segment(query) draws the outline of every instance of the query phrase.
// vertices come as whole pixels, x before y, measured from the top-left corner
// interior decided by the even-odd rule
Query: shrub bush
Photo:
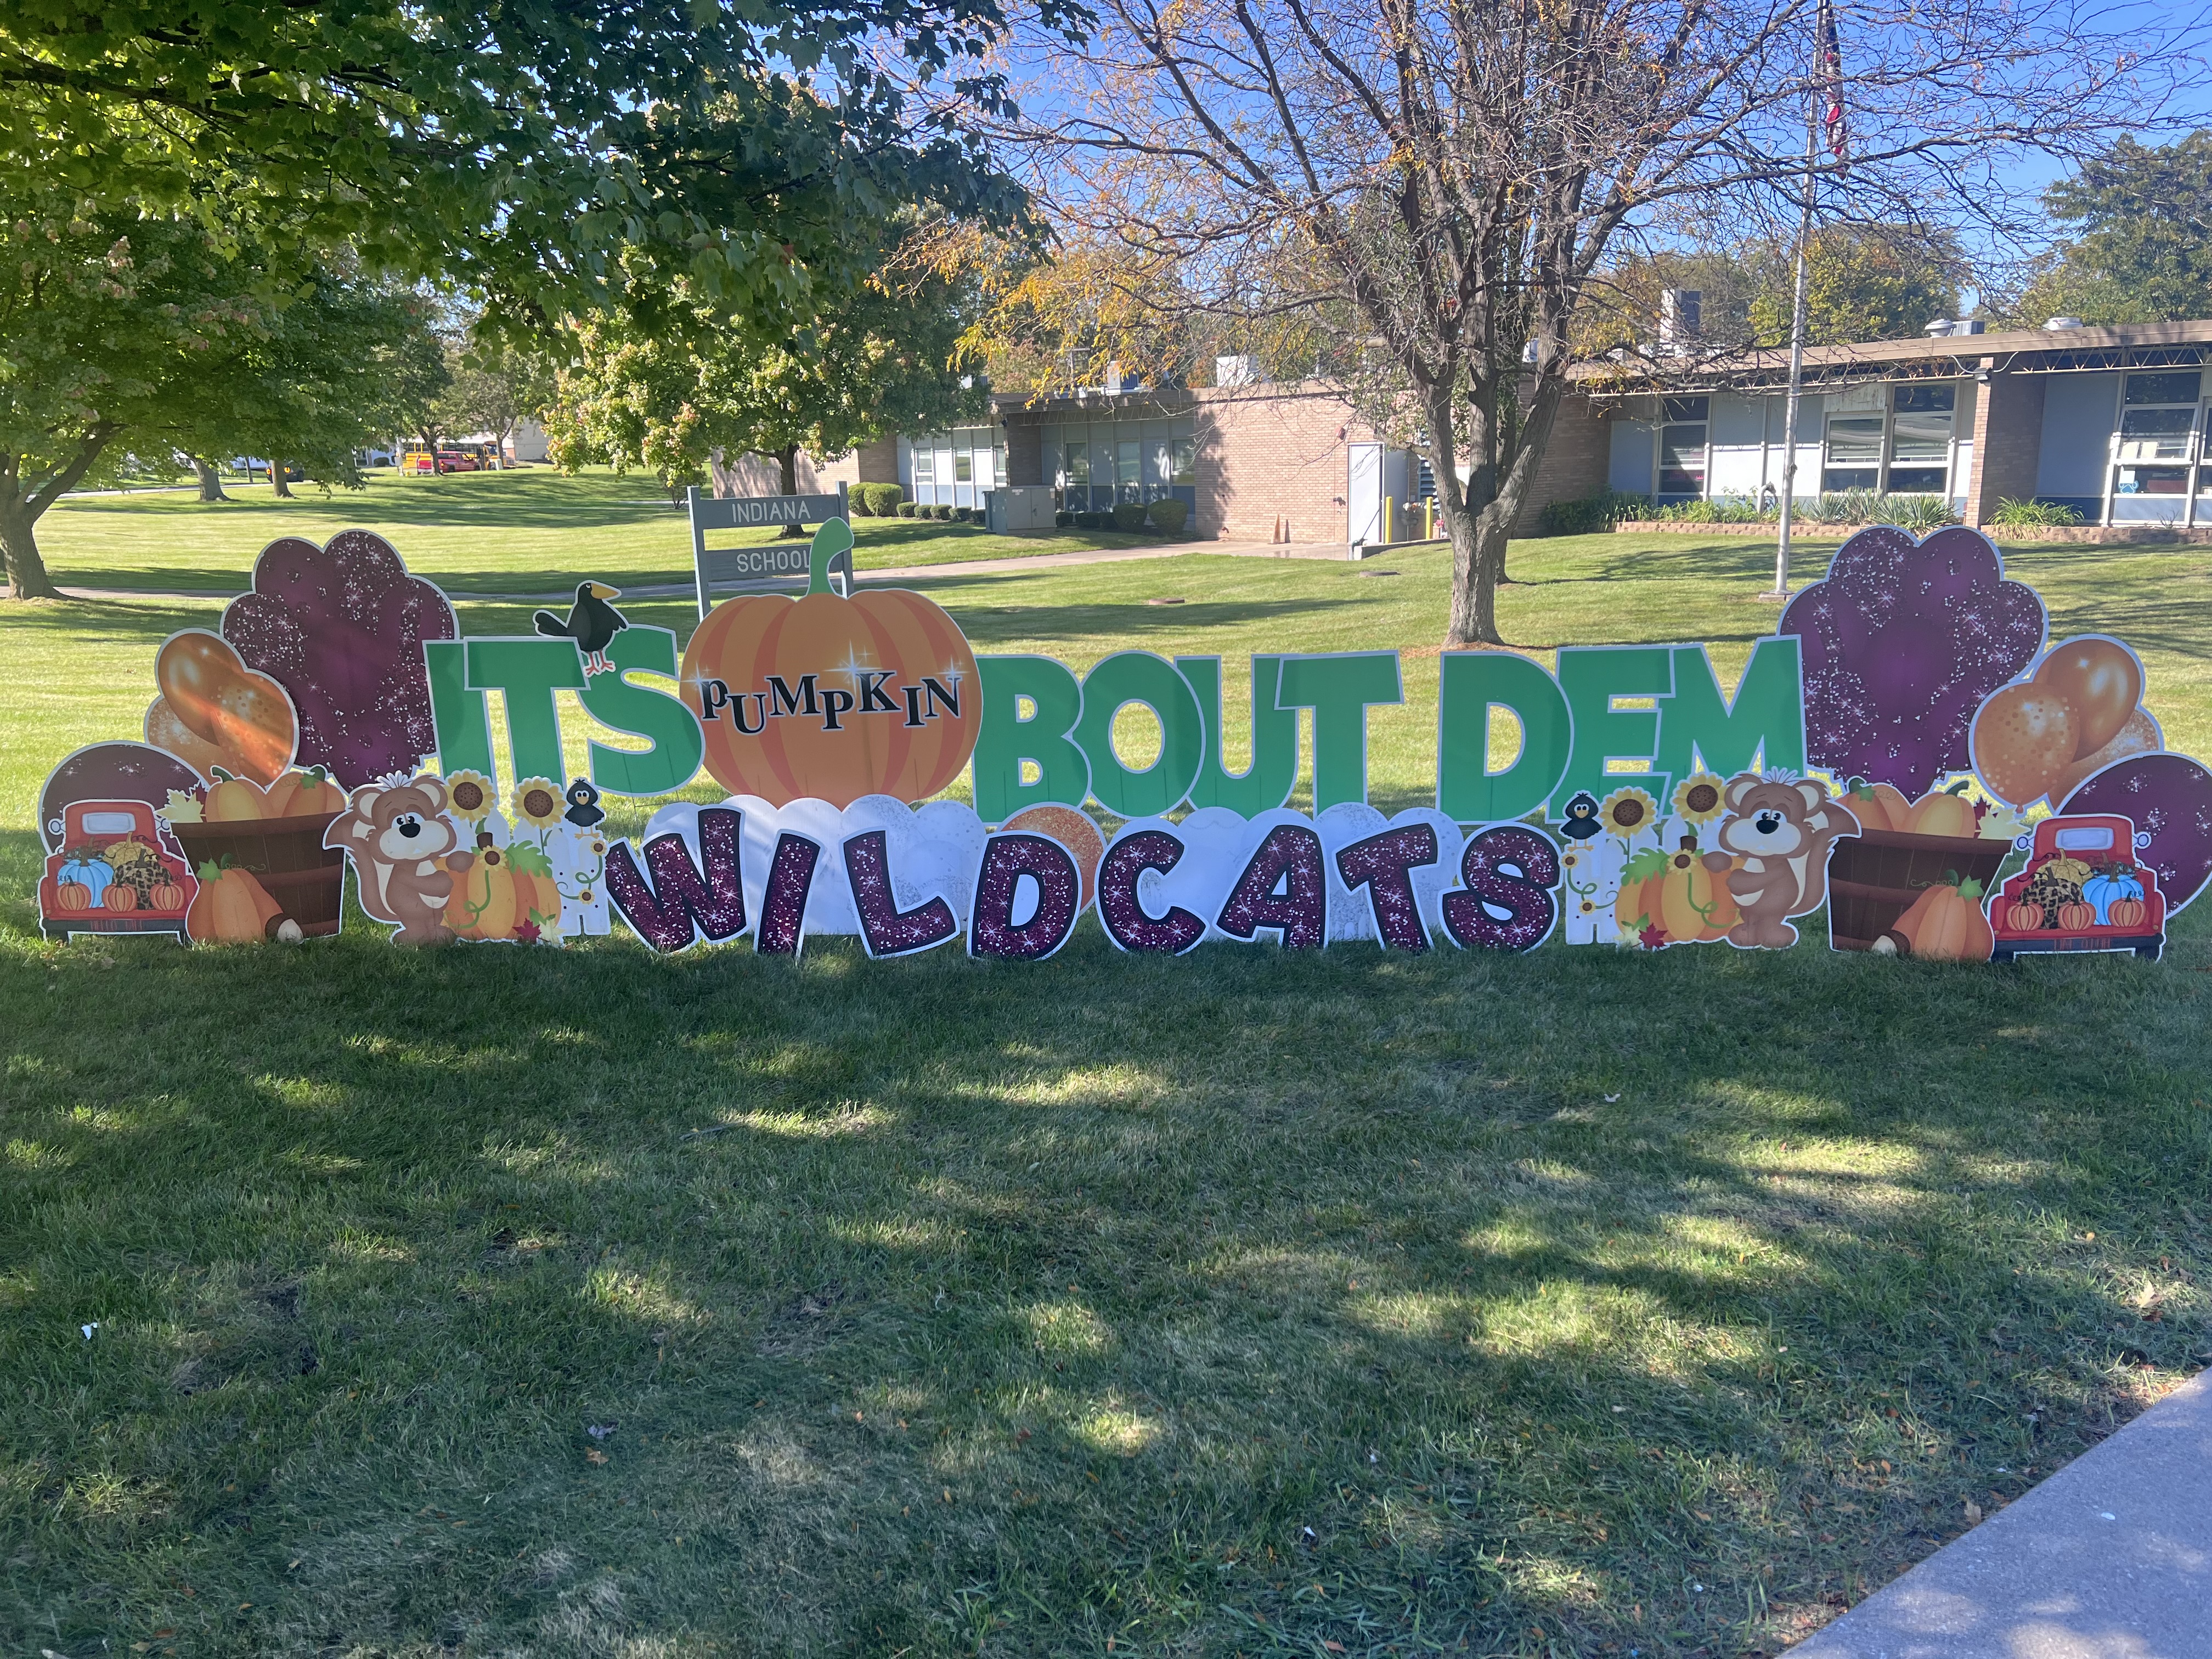
[[[1075,524],[1076,515],[1073,512],[1066,510],[1057,510],[1054,514],[1054,526],[1058,528],[1072,527]]]
[[[1608,491],[1589,497],[1548,503],[1540,516],[1540,527],[1545,534],[1561,535],[1595,533],[1610,530],[1621,520],[1646,517],[1653,511],[1647,498],[1632,494]]]
[[[1170,537],[1180,536],[1185,529],[1188,516],[1188,504],[1178,499],[1170,498],[1154,501],[1150,507],[1151,520],[1161,532]]]
[[[897,516],[911,519],[917,515],[917,503],[902,501],[897,504],[896,510]]]
[[[1142,502],[1120,502],[1112,509],[1112,520],[1115,528],[1126,533],[1135,533],[1142,529],[1146,520],[1147,509]]]
[[[1111,520],[1109,514],[1093,510],[1079,510],[1070,515],[1075,527],[1088,531],[1095,531],[1110,527]]]
[[[847,491],[847,502],[852,517],[877,516],[873,507],[867,497],[865,485],[854,485]]]
[[[2009,528],[2078,526],[2083,522],[2082,515],[2075,508],[2057,503],[2032,499],[2002,498],[1990,522],[1996,526]]]
[[[1901,527],[1923,532],[1944,527],[1960,521],[1949,501],[1941,495],[1893,495],[1883,498],[1886,521]]]
[[[856,486],[850,493],[852,498],[863,504],[861,510],[872,516],[890,517],[898,514],[903,495],[902,486],[892,483],[866,483]]]
[[[950,521],[953,516],[953,509],[951,505],[944,503],[936,503],[931,505],[928,510],[929,515],[934,521]]]

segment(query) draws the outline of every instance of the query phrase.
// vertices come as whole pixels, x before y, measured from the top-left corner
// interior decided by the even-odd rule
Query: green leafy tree
[[[326,485],[359,485],[358,452],[412,422],[420,404],[404,365],[422,340],[434,339],[428,304],[411,291],[349,273],[342,264],[264,313],[257,328],[203,370],[201,393],[163,433],[185,453],[243,453],[270,457],[276,494],[288,496],[287,472]]]
[[[957,215],[1018,217],[1024,197],[964,131],[963,120],[1006,107],[1004,77],[989,56],[1006,22],[1000,0],[770,0],[760,5],[635,5],[623,0],[18,0],[0,12],[0,165],[72,191],[180,206],[204,199],[210,167],[228,175],[235,210],[283,221],[301,246],[352,245],[370,267],[447,276],[497,295],[506,319],[598,295],[617,246],[645,247],[724,306],[753,303],[785,291],[793,266],[836,265],[842,251],[787,211],[793,193],[823,189],[879,216],[924,200]],[[1044,21],[1066,31],[1081,17],[1072,0],[1045,0]]]
[[[2125,137],[2045,193],[2045,206],[2053,219],[2071,228],[2064,245],[2045,259],[2017,304],[2008,308],[2019,323],[2033,326],[2054,315],[2072,315],[2096,324],[2165,321],[2212,317],[2212,132],[2199,131],[2166,147],[2149,147]]]
[[[652,472],[673,499],[704,479],[714,454],[760,453],[778,461],[783,493],[796,493],[799,453],[829,459],[892,432],[941,424],[982,410],[988,392],[960,367],[961,340],[976,310],[973,282],[960,270],[892,262],[835,303],[759,331],[730,328],[679,281],[668,293],[587,316],[573,330],[574,362],[562,373],[546,423],[555,459],[570,471],[592,461]]]
[[[97,205],[21,182],[0,185],[0,222],[7,225],[7,256],[0,260],[0,545],[13,598],[58,598],[37,546],[37,521],[64,492],[110,480],[129,464],[130,450],[208,457],[244,450],[294,459],[312,476],[341,483],[353,478],[353,448],[380,428],[392,391],[376,365],[398,349],[411,323],[405,307],[375,283],[326,265],[310,272],[320,279],[288,290],[268,275],[277,257],[232,227],[212,232],[199,218]]]

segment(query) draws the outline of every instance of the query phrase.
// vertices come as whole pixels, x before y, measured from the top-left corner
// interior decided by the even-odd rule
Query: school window
[[[2119,432],[2114,439],[2113,497],[2183,497],[2190,493],[2190,464],[2194,458],[2202,375],[2197,370],[2130,374],[2124,388]],[[2115,506],[2116,519],[2169,519],[2179,516],[2179,502],[2171,507],[2130,501],[2127,507]]]
[[[1705,486],[1710,399],[1703,396],[1668,397],[1662,400],[1663,422],[1659,432],[1658,491],[1661,496],[1703,496]]]
[[[1893,388],[1889,465],[1885,488],[1892,493],[1946,494],[1955,416],[1955,387],[1949,385],[1917,385]]]
[[[1046,481],[1056,489],[1060,505],[1072,511],[1103,511],[1121,502],[1146,502],[1174,496],[1194,506],[1197,447],[1194,420],[1188,416],[1173,419],[1047,424],[1040,433]]]

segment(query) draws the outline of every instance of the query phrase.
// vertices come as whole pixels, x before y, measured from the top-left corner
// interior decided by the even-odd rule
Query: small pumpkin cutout
[[[1907,821],[1899,827],[1912,834],[1962,838],[1974,838],[1978,833],[1979,815],[1973,802],[1965,797],[1966,782],[1962,781],[1948,790],[1929,793],[1911,807]]]
[[[1980,882],[1970,878],[1961,881],[1948,881],[1925,889],[1895,923],[1895,931],[1907,941],[1914,957],[1948,962],[1988,961],[1995,949],[1995,936],[1980,903],[1983,890]]]
[[[2142,926],[2147,918],[2148,908],[2145,901],[2139,898],[2115,900],[2110,906],[2107,914],[2110,925],[2121,929],[2130,929]]]
[[[118,882],[111,885],[103,896],[102,903],[104,908],[114,912],[124,913],[135,911],[138,907],[138,894],[135,887]]]
[[[442,918],[458,938],[491,941],[533,941],[545,934],[558,935],[562,899],[550,861],[543,852],[525,842],[503,848],[489,845],[489,832],[479,832],[478,847],[467,866],[453,873],[453,888]]]
[[[2095,913],[2089,905],[2077,901],[2059,905],[2057,920],[2059,928],[2071,933],[2087,930],[2095,924]]]
[[[814,536],[808,589],[803,596],[758,595],[726,600],[707,614],[686,647],[681,670],[682,695],[701,720],[708,771],[732,793],[757,795],[779,806],[811,796],[841,808],[873,793],[914,803],[950,785],[967,764],[981,727],[981,694],[973,653],[957,623],[939,605],[920,593],[896,589],[857,590],[841,599],[829,586],[829,564],[853,545],[849,526],[833,519]]]
[[[92,908],[95,896],[92,889],[80,882],[64,881],[58,884],[56,890],[57,902],[60,909],[70,912],[82,911]]]
[[[2032,932],[2044,927],[2046,919],[2044,908],[2040,904],[2028,902],[2016,902],[2008,908],[2006,919],[2008,928],[2018,932]]]
[[[299,937],[299,929],[284,916],[281,907],[251,872],[222,861],[204,861],[197,872],[200,885],[186,915],[186,935],[195,942],[258,942],[279,934],[276,931],[289,926],[292,938]]]
[[[218,767],[213,770],[216,781],[208,792],[203,811],[204,823],[256,821],[268,816],[269,794],[259,784]]]
[[[158,912],[173,912],[184,909],[189,900],[184,886],[174,882],[164,881],[156,883],[149,890],[147,898],[147,908]]]

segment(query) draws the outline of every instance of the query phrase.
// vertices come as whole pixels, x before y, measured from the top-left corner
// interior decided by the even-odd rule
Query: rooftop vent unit
[[[1985,331],[1986,324],[1979,319],[1936,319],[1925,325],[1923,333],[1929,337],[1965,337],[1980,335]]]
[[[2044,325],[2045,331],[2059,331],[2078,330],[2085,326],[2081,319],[2069,316],[2051,317]]]
[[[1255,358],[1248,354],[1218,356],[1215,360],[1215,383],[1218,387],[1251,386],[1259,381]]]

